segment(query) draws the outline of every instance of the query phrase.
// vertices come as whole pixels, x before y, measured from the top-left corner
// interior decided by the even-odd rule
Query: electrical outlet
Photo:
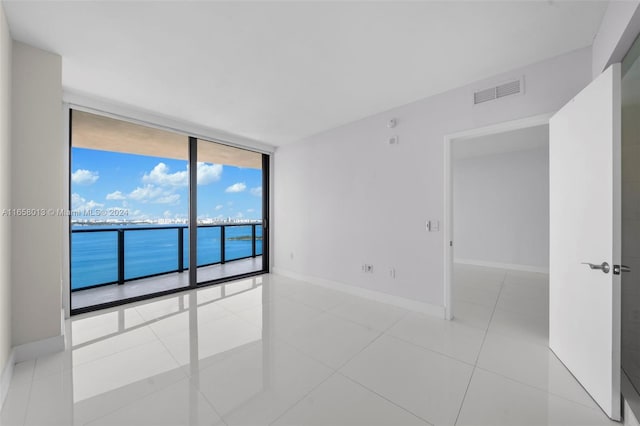
[[[368,264],[367,266],[366,264],[366,272],[369,273],[373,273],[373,265]]]

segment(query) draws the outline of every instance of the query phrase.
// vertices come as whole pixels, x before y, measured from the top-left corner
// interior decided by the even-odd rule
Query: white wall
[[[62,182],[69,178],[64,174],[59,160],[67,148],[63,136],[62,88],[61,83],[61,57],[14,41],[13,45],[12,96],[12,208],[63,209]],[[36,217],[14,217],[12,227],[12,290],[13,312],[12,318],[13,344],[20,345],[61,335],[61,263],[62,217],[47,215]]]
[[[11,70],[12,42],[2,3],[0,3],[0,211],[11,207],[10,197],[11,193],[10,165],[11,161]],[[7,366],[11,349],[11,228],[11,219],[0,214],[0,379]],[[0,408],[3,401],[6,383],[0,380]]]
[[[443,136],[465,130],[555,111],[568,101],[591,80],[591,52],[588,48],[438,95],[346,125],[279,149],[275,155],[274,178],[274,225],[275,267],[279,270],[325,279],[439,306],[443,306],[443,232],[425,232],[425,219],[443,220]],[[472,102],[472,92],[522,76],[526,79],[526,93],[475,106]],[[361,263],[374,264],[374,274],[361,273]],[[399,145],[388,145],[387,138],[394,134],[399,136]],[[386,125],[390,117],[398,120],[397,128],[389,129]],[[396,267],[396,278],[392,279],[387,272],[390,266]]]
[[[628,1],[610,1],[597,34],[592,45],[592,69],[594,79],[612,63],[621,62],[640,31],[640,1],[634,0]]]
[[[456,261],[467,263],[509,265],[514,268],[538,270],[548,270],[549,260],[549,173],[548,150],[548,127],[544,126],[547,132],[544,138],[546,145],[535,149],[469,157],[455,160],[453,174],[454,250]]]

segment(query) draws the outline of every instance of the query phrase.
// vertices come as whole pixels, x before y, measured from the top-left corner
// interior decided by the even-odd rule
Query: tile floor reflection
[[[457,319],[450,322],[275,275],[266,275],[79,316],[67,321],[67,350],[16,365],[9,395],[0,415],[1,425],[390,425],[612,425],[575,380],[547,348],[548,276],[456,265],[454,293]]]

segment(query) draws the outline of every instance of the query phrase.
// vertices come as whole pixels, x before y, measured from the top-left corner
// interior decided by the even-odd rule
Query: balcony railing
[[[72,291],[111,284],[123,284],[127,281],[188,270],[189,260],[189,235],[187,226],[155,226],[153,227],[128,227],[88,229],[72,229],[71,234],[71,273]],[[262,255],[262,225],[258,223],[245,224],[198,225],[197,258],[197,267],[208,266]]]

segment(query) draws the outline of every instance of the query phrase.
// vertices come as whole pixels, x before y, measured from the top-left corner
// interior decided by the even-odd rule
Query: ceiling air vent
[[[474,93],[474,104],[478,104],[484,102],[490,101],[496,99],[496,88],[489,88],[491,89],[487,89],[480,91]]]
[[[490,88],[478,91],[474,93],[474,105],[508,96],[522,93],[523,89],[522,79],[512,81]]]

